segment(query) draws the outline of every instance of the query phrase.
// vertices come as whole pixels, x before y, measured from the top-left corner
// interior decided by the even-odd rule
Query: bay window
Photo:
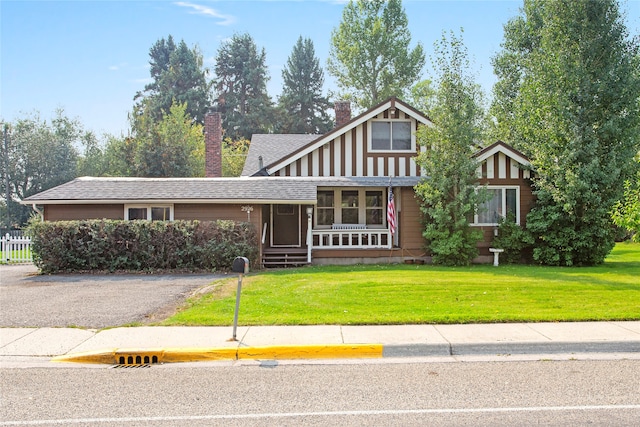
[[[384,228],[386,225],[386,192],[382,189],[333,189],[329,190],[318,190],[317,197],[318,202],[316,208],[315,223],[320,228],[328,228],[335,224],[365,224],[369,228]]]

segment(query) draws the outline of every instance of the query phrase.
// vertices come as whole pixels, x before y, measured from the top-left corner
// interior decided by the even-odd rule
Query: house
[[[354,118],[348,102],[336,102],[336,128],[323,135],[289,135],[253,134],[242,176],[237,178],[220,178],[222,133],[220,113],[209,113],[205,119],[205,136],[206,178],[101,178],[83,177],[27,198],[21,203],[32,204],[48,221],[88,219],[212,220],[225,219],[250,222],[259,230],[262,265],[332,264],[386,262],[401,262],[406,259],[429,259],[422,236],[421,212],[413,188],[424,176],[414,158],[421,148],[416,142],[415,133],[419,126],[432,126],[430,119],[400,99],[392,97]],[[527,157],[502,142],[497,142],[475,154],[480,166],[477,172],[482,185],[487,185],[493,196],[484,210],[474,217],[473,225],[484,229],[485,240],[481,243],[479,262],[490,262],[489,248],[499,216],[514,212],[517,222],[523,223],[533,201]],[[394,205],[394,215],[388,216],[390,198]]]

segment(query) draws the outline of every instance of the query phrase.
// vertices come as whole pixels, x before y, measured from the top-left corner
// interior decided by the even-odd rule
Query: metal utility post
[[[242,282],[243,276],[249,272],[249,260],[245,257],[236,257],[233,263],[232,267],[232,271],[239,273],[237,289],[235,309],[234,315],[233,328],[233,332],[232,336],[231,341],[237,341],[237,329],[238,317],[240,301]]]

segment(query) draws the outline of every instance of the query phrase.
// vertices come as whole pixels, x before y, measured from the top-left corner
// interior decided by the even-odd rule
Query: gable
[[[432,125],[427,117],[399,99],[390,98],[385,101],[337,128],[319,137],[271,163],[265,163],[269,175],[284,176],[337,177],[420,176],[420,171],[415,162],[415,157],[420,149],[416,142],[415,133],[420,125]],[[381,150],[372,145],[373,123],[389,123],[392,134],[396,123],[410,131],[410,148]]]
[[[530,170],[531,164],[528,158],[523,154],[500,140],[473,155],[480,164],[477,170],[477,176],[488,180],[527,179],[531,177]]]

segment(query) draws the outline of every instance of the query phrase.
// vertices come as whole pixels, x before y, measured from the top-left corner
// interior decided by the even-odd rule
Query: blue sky
[[[59,106],[99,136],[105,132],[118,135],[128,130],[127,115],[133,104],[133,96],[149,82],[148,50],[158,40],[171,34],[177,42],[182,39],[191,47],[197,44],[203,54],[206,66],[213,70],[214,60],[221,43],[236,33],[250,33],[259,48],[265,48],[270,78],[268,89],[273,101],[280,94],[282,83],[281,72],[299,36],[311,38],[322,67],[326,69],[331,31],[340,24],[344,1],[317,0],[311,1],[207,1],[203,0],[163,1],[1,1],[0,117],[8,122],[37,110],[43,118],[49,119]],[[463,39],[473,60],[477,80],[489,95],[494,80],[490,59],[499,50],[505,22],[517,15],[522,2],[518,0],[469,1],[406,0],[402,3],[407,13],[413,43],[421,42],[429,56],[433,51],[433,43],[441,37],[443,31],[464,29]],[[640,0],[629,0],[623,5],[630,33],[640,34]],[[325,91],[336,86],[325,70]],[[423,77],[430,78],[429,63]]]

